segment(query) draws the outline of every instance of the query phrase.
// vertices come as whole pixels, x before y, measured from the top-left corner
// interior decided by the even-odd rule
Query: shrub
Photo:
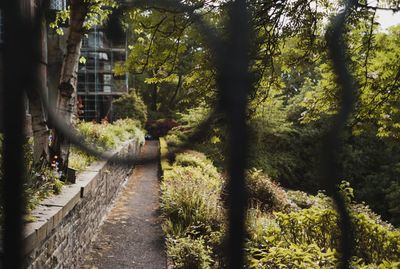
[[[77,171],[82,171],[94,161],[97,159],[93,156],[89,155],[75,147],[72,147],[70,152],[69,161],[69,167]]]
[[[257,264],[262,267],[273,268],[294,268],[289,266],[293,258],[291,253],[284,250],[290,250],[294,253],[306,250],[312,254],[314,261],[317,257],[327,255],[329,249],[334,251],[338,248],[340,233],[338,226],[338,216],[331,199],[322,194],[311,198],[315,201],[311,207],[291,212],[274,212],[272,216],[254,208],[249,211],[248,224],[249,235],[248,248],[249,259],[253,267]],[[400,232],[387,223],[383,223],[380,219],[367,208],[361,205],[350,204],[350,212],[353,224],[355,240],[353,263],[355,268],[389,268],[385,264],[394,264],[399,261],[400,251]],[[281,267],[268,263],[272,250],[277,251],[274,255],[283,255],[285,267]],[[316,264],[311,263],[309,268],[335,268],[330,266],[312,267]],[[305,265],[311,260],[303,260]],[[317,246],[312,249],[308,249],[309,246]],[[299,258],[296,254],[295,261]],[[308,259],[306,254],[303,259]]]
[[[301,244],[303,245],[291,244],[288,246],[279,244],[268,249],[250,249],[250,256],[248,260],[248,268],[269,268],[274,269],[291,268],[302,269],[321,269],[319,268],[331,269],[336,267],[337,259],[335,251],[331,249],[323,250],[315,244]]]
[[[338,225],[338,215],[332,199],[321,193],[314,196],[298,191],[286,192],[259,170],[250,170],[247,174],[247,187],[252,201],[249,205],[246,225],[247,231],[246,253],[247,257],[247,268],[338,268],[340,264],[340,253],[337,253],[341,231]],[[222,190],[223,181],[213,165],[203,154],[191,151],[177,155],[172,168],[166,172],[162,186],[161,208],[166,219],[163,224],[163,229],[170,240],[184,240],[183,253],[195,252],[195,249],[184,249],[190,240],[201,240],[201,246],[209,248],[212,261],[209,266],[223,269],[224,261],[222,250],[225,226],[220,198]],[[352,203],[353,191],[348,182],[342,182],[339,187],[346,199],[352,220],[355,243],[351,268],[397,268],[400,263],[400,231],[382,220],[365,205]],[[197,269],[197,263],[189,265]],[[196,244],[195,248],[201,248],[197,242],[192,244]],[[196,252],[202,254],[202,249]],[[186,253],[183,257],[190,257]],[[169,244],[169,248],[175,247]]]
[[[193,230],[193,229],[204,232],[208,230],[217,228],[222,221],[222,215],[219,197],[221,189],[221,182],[217,179],[204,174],[200,168],[192,167],[184,167],[174,166],[164,174],[164,179],[161,185],[162,194],[160,203],[163,215],[175,224],[180,226],[187,231]]]
[[[260,203],[265,211],[270,210],[282,210],[288,206],[289,202],[285,191],[281,188],[261,171],[262,170],[253,169],[247,172],[246,181],[247,191],[249,195],[250,202]]]
[[[174,146],[178,146],[183,143],[186,142],[187,142],[189,134],[190,134],[191,130],[186,130],[185,127],[179,126],[172,128],[165,137],[166,140],[169,146],[174,147]]]
[[[281,240],[280,233],[280,228],[273,217],[271,215],[261,211],[259,208],[248,208],[247,215],[246,224],[248,235],[248,246],[258,247],[262,246],[267,247],[271,247],[275,244]]]
[[[315,202],[315,200],[312,195],[308,195],[307,193],[300,191],[294,191],[288,190],[287,193],[288,199],[300,208],[304,209],[305,208],[310,208]]]
[[[168,238],[167,241],[167,254],[171,259],[173,263],[174,268],[179,269],[206,269],[210,268],[213,261],[211,257],[212,252],[210,248],[206,246],[205,242],[202,238],[198,238],[194,239],[190,237],[185,237],[176,239]]]
[[[207,175],[220,181],[222,181],[222,180],[217,170],[210,160],[203,154],[199,152],[193,151],[187,151],[185,152],[177,155],[175,159],[175,165],[185,167],[196,167],[201,169],[203,173]]]
[[[125,119],[116,121],[112,124],[106,123],[99,124],[90,122],[80,122],[76,124],[76,128],[78,132],[83,138],[86,142],[99,149],[100,150],[108,150],[114,148],[123,142],[130,139],[136,139],[140,143],[144,143],[144,133],[140,129],[140,122],[130,119]]]
[[[113,108],[113,114],[115,119],[127,119],[125,118],[135,119],[139,121],[142,127],[144,126],[147,120],[147,108],[141,97],[133,90],[128,91],[130,92],[124,94],[119,98],[112,102]]]
[[[202,153],[195,151],[191,150],[188,150],[183,153],[177,155],[175,159],[175,165],[180,166],[191,166],[203,168],[204,165],[212,165],[211,161],[208,160],[206,156]]]
[[[114,147],[116,143],[115,137],[112,133],[108,131],[108,124],[98,124],[90,122],[79,122],[76,126],[77,131],[81,135],[85,142],[95,147],[100,150],[106,150],[110,149]]]
[[[175,127],[178,126],[177,122],[172,119],[158,119],[160,120],[151,121],[147,122],[146,127],[146,129],[151,136],[155,138],[166,136],[169,131]]]
[[[140,124],[138,121],[131,119],[117,120],[113,124],[105,123],[100,124],[89,122],[79,122],[76,124],[76,128],[79,133],[87,143],[101,151],[110,150],[116,148],[124,142],[130,139],[135,139],[138,143],[143,145],[145,141],[143,131],[139,128]],[[87,166],[97,158],[91,156],[80,150],[74,147],[73,147],[70,154],[69,161],[69,167],[79,171],[83,170]]]
[[[182,242],[184,248],[192,246],[187,246],[187,241],[194,244],[193,248],[184,250],[183,253],[193,252],[200,253],[206,249],[208,254],[203,257],[208,257],[197,261],[195,256],[191,258],[195,260],[195,264],[184,262],[174,262],[176,268],[214,268],[219,268],[224,262],[221,254],[224,235],[225,224],[222,205],[220,198],[223,183],[222,179],[210,161],[202,153],[191,151],[176,155],[176,161],[168,170],[164,171],[164,178],[161,184],[162,195],[160,200],[161,208],[164,219],[162,226],[164,232],[171,241],[169,242]],[[168,254],[175,253],[170,249],[176,246],[167,244]],[[189,257],[193,254],[185,254],[184,257]],[[207,263],[199,261],[209,261]]]
[[[392,182],[389,187],[385,190],[385,199],[388,206],[388,212],[392,215],[391,222],[396,224],[400,224],[400,203],[399,205],[400,197],[400,182]]]
[[[32,144],[32,138],[25,141],[23,148],[24,152],[24,159],[26,167],[26,176],[23,185],[23,194],[26,202],[24,210],[25,216],[24,215],[25,221],[31,221],[33,220],[30,213],[42,200],[54,194],[58,194],[61,190],[63,183],[59,180],[59,176],[55,170],[45,165],[38,167],[33,165]],[[0,134],[0,197],[2,194],[3,180],[2,153],[3,138]],[[0,221],[2,221],[3,213],[2,205],[0,205]]]
[[[167,141],[168,146],[173,147],[179,146],[183,142],[179,137],[178,135],[172,133],[168,133],[165,137],[166,143]]]
[[[205,107],[205,105],[200,105],[199,107],[193,108],[187,110],[186,113],[178,113],[179,117],[179,123],[187,127],[188,128],[193,128],[198,126],[201,122],[205,120],[210,112],[210,109]]]
[[[355,238],[355,255],[367,263],[382,263],[385,261],[399,261],[400,253],[400,231],[381,224],[363,212],[354,212],[353,210],[352,216],[355,232],[354,230]]]
[[[331,248],[337,248],[338,245],[340,232],[337,225],[338,219],[336,211],[332,208],[320,208],[315,206],[313,207],[296,212],[285,213],[281,212],[276,212],[274,213],[276,221],[280,228],[281,232],[285,236],[285,241],[296,244],[315,244],[324,249]]]

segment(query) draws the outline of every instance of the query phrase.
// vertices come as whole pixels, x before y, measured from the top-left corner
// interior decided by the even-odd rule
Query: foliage
[[[192,167],[199,168],[202,172],[205,175],[221,180],[221,178],[217,170],[211,161],[203,154],[199,152],[193,151],[187,151],[185,152],[180,154],[176,156],[175,161],[175,165],[185,167]]]
[[[155,138],[162,137],[166,135],[170,130],[178,125],[176,121],[172,119],[157,119],[159,120],[154,120],[148,121],[146,125],[146,129],[151,136]]]
[[[128,118],[136,120],[140,122],[142,127],[146,125],[147,119],[147,107],[141,98],[134,90],[130,90],[129,92],[124,94],[120,97],[112,101],[113,109],[113,116],[117,119],[123,119]]]
[[[172,261],[175,269],[210,269],[213,261],[211,257],[211,249],[205,245],[205,241],[201,238],[194,239],[188,236],[186,237],[174,239],[170,238],[167,239],[167,254]]]
[[[336,267],[337,259],[335,256],[335,252],[330,249],[323,251],[316,244],[302,245],[291,244],[288,246],[283,246],[279,245],[272,247],[267,251],[255,249],[251,250],[251,254],[252,258],[250,258],[248,268],[270,268],[274,269],[289,268],[307,269],[312,268],[318,269],[323,268],[328,269]]]
[[[25,220],[32,220],[30,217],[30,212],[38,206],[40,202],[52,195],[56,195],[60,193],[64,184],[64,182],[60,180],[60,178],[56,171],[53,167],[44,166],[40,167],[36,167],[32,166],[32,161],[31,151],[30,147],[25,154],[26,162],[28,166],[26,181],[24,183],[24,196],[26,203]]]
[[[89,122],[80,122],[75,125],[78,132],[84,139],[87,143],[102,151],[114,149],[129,139],[135,139],[140,144],[144,144],[144,134],[140,127],[140,122],[130,119],[125,119],[123,120],[118,120],[111,124],[105,122],[100,124]],[[96,159],[77,148],[73,148],[69,158],[69,166],[76,170],[81,171]]]
[[[188,241],[198,245],[194,247],[200,248],[198,254],[204,257],[201,259],[209,260],[208,255],[213,259],[209,261],[215,268],[216,264],[221,264],[222,257],[216,253],[220,253],[224,232],[224,212],[220,198],[222,189],[223,181],[216,169],[208,159],[202,154],[197,152],[190,151],[176,155],[176,161],[169,170],[164,171],[164,176],[161,186],[162,192],[160,202],[162,213],[165,219],[162,226],[165,233],[171,242],[178,242],[182,239],[185,244]],[[167,248],[174,248],[178,246],[167,244]],[[185,252],[196,252],[196,248],[189,251],[185,249]],[[206,249],[208,254],[203,254]],[[172,252],[168,249],[167,252]]]
[[[352,31],[349,32],[348,37],[355,45],[350,48],[350,53],[351,61],[349,64],[352,72],[358,81],[359,87],[359,95],[355,113],[352,118],[352,127],[353,131],[356,135],[375,126],[376,135],[380,137],[391,137],[398,138],[397,132],[398,126],[397,94],[391,90],[399,87],[399,67],[397,59],[400,55],[400,41],[399,36],[400,26],[395,26],[391,28],[386,32],[376,33],[376,28],[371,28],[376,35],[366,38],[364,32],[368,25],[363,21],[358,21],[353,27]],[[313,121],[320,118],[323,114],[333,114],[337,112],[338,95],[332,68],[329,63],[322,62],[315,67],[315,72],[320,79],[313,81],[309,79],[303,86],[303,90],[306,94],[302,104],[305,109],[302,119],[305,122]],[[364,46],[365,38],[369,44],[369,50]]]
[[[186,142],[190,142],[191,148],[197,151],[204,152],[213,162],[218,168],[222,168],[224,160],[225,144],[225,137],[223,135],[225,128],[221,115],[217,114],[213,116],[206,130],[200,125],[210,117],[210,109],[204,105],[185,110],[185,113],[177,113],[178,117],[178,122],[180,125],[170,130],[165,138],[169,146],[174,147]],[[195,132],[200,133],[194,141],[188,141]]]
[[[264,174],[263,174],[261,170],[253,169],[247,172],[246,180],[247,192],[249,196],[251,202],[257,204],[258,202],[265,211],[279,211],[285,209],[288,205],[288,199],[285,191],[282,189],[274,182]]]
[[[338,218],[337,213],[334,209],[332,200],[321,193],[314,197],[306,195],[300,196],[296,192],[297,204],[306,204],[300,199],[312,200],[313,204],[310,207],[289,212],[275,212],[273,216],[260,212],[255,209],[249,213],[249,239],[248,243],[249,263],[250,268],[264,267],[268,265],[272,268],[292,268],[293,264],[307,268],[334,268],[340,255],[336,251],[339,241],[340,230],[338,228]],[[383,222],[367,208],[358,204],[350,204],[352,221],[354,229],[353,233],[356,241],[353,256],[353,268],[367,268],[365,266],[372,266],[386,268],[384,264],[395,264],[399,262],[400,248],[400,231]]]
[[[161,185],[162,195],[160,201],[163,215],[175,224],[180,226],[187,230],[191,229],[204,231],[211,228],[214,229],[219,226],[222,215],[220,200],[221,182],[220,178],[214,178],[204,174],[200,168],[192,167],[187,167],[173,166],[173,168],[165,173],[163,181]]]
[[[288,199],[292,202],[298,207],[302,209],[306,208],[310,208],[316,201],[315,197],[304,192],[300,191],[298,191],[288,190],[287,193]]]
[[[298,191],[284,191],[259,170],[253,169],[248,172],[247,177],[248,190],[252,199],[258,202],[248,204],[246,253],[247,257],[247,268],[338,268],[341,254],[337,252],[340,234],[338,224],[338,215],[332,199],[321,193],[315,196]],[[187,257],[191,252],[200,253],[203,258],[209,257],[223,267],[224,261],[221,249],[224,232],[223,218],[215,211],[223,193],[222,178],[217,176],[216,169],[211,174],[212,164],[202,153],[190,151],[177,155],[171,170],[166,170],[162,186],[161,207],[165,218],[163,229],[170,240],[182,240],[186,242],[200,238],[201,244],[196,241],[196,250],[182,246],[182,256]],[[400,261],[400,231],[382,220],[365,205],[353,203],[354,191],[348,182],[343,181],[340,186],[350,210],[356,244],[354,250],[352,260],[352,268],[394,268]],[[204,254],[204,249],[209,249],[209,255]],[[168,245],[168,249],[176,246]],[[179,252],[174,248],[174,253]]]
[[[123,21],[129,31],[133,33],[129,41],[129,53],[127,61],[121,65],[117,65],[114,70],[118,74],[128,73],[136,74],[135,84],[152,112],[161,112],[165,113],[163,117],[169,117],[169,112],[182,111],[195,105],[206,99],[210,99],[215,89],[215,84],[210,55],[205,43],[204,37],[197,31],[192,18],[186,11],[140,7],[129,10]],[[187,1],[186,4],[199,5],[195,12],[205,20],[216,21],[213,4],[206,1],[199,1]]]
[[[274,103],[270,101],[260,104],[254,111],[250,121],[251,130],[250,165],[262,170],[271,177],[275,179],[283,186],[287,188],[298,189],[314,193],[321,189],[320,160],[322,152],[321,142],[330,127],[330,119],[327,115],[315,121],[307,123],[300,123],[299,119],[304,111],[299,105],[299,100],[303,100],[301,93],[291,99],[287,106],[277,101],[277,97],[273,97]],[[363,201],[370,205],[372,209],[394,224],[399,225],[399,213],[397,199],[400,190],[397,182],[400,175],[399,165],[400,159],[400,146],[391,138],[381,138],[376,136],[377,128],[371,128],[355,135],[347,131],[343,136],[343,149],[340,156],[343,172],[340,176],[350,182],[354,189],[355,199],[359,202]]]
[[[169,152],[168,146],[164,138],[160,138],[159,140],[160,148],[160,163],[161,171],[163,172],[167,170],[171,169]]]
[[[112,9],[117,7],[117,2],[113,0],[84,0],[84,4],[88,6],[88,10],[84,24],[84,28],[87,30],[100,25],[105,21],[112,12]],[[55,20],[48,25],[52,28],[56,30],[57,34],[62,35],[65,33],[61,27],[62,24],[66,24],[70,19],[71,6],[68,6],[67,9],[57,12]]]
[[[32,139],[28,139],[24,145],[24,159],[27,170],[25,179],[23,185],[24,194],[23,195],[26,202],[25,215],[24,217],[27,222],[32,220],[30,213],[42,200],[54,194],[59,194],[64,183],[60,181],[59,176],[54,168],[44,165],[40,167],[33,165],[32,143]],[[3,184],[2,152],[3,144],[3,139],[0,134],[0,188],[1,186],[0,192],[3,192],[2,188]],[[0,219],[2,219],[3,211],[2,204],[0,207]],[[1,197],[5,197],[2,194]]]
[[[69,161],[69,167],[79,172],[82,171],[87,167],[93,162],[97,159],[96,158],[87,154],[84,152],[75,147],[72,147],[70,152]]]

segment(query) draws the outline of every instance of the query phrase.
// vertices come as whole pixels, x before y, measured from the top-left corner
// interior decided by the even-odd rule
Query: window
[[[111,85],[112,79],[112,75],[110,74],[104,74],[104,76],[103,80],[104,84],[109,85]]]
[[[66,0],[51,0],[50,3],[50,9],[53,10],[65,10],[66,8]]]
[[[88,37],[86,36],[85,35],[82,39],[82,47],[88,47],[89,46],[88,41]]]

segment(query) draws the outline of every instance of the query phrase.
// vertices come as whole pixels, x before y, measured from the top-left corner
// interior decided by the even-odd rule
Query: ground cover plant
[[[162,226],[167,238],[167,252],[173,263],[176,268],[209,268],[223,262],[217,254],[221,248],[223,232],[225,228],[224,217],[224,209],[220,197],[223,187],[223,179],[209,160],[201,153],[192,151],[183,153],[177,156],[174,164],[170,169],[165,171],[161,185],[161,192],[160,205],[164,219]]]
[[[27,166],[27,176],[24,185],[24,196],[27,203],[25,210],[25,220],[30,221],[34,219],[29,214],[42,200],[50,196],[60,193],[63,185],[65,184],[60,173],[57,169],[57,164],[55,161],[51,167],[44,164],[40,166],[33,165],[32,146],[32,139],[28,139],[25,144],[25,162]],[[144,133],[139,122],[131,119],[117,120],[113,123],[104,122],[100,124],[91,122],[77,122],[76,127],[78,132],[88,144],[93,145],[99,150],[103,151],[115,149],[127,140],[134,139],[140,144],[144,145]],[[69,167],[74,169],[79,172],[83,170],[91,163],[97,159],[74,147],[69,158]],[[1,164],[0,165],[0,180],[2,179]],[[2,210],[0,207],[0,217]]]
[[[80,122],[76,124],[76,128],[79,134],[84,138],[85,142],[101,151],[105,151],[117,148],[119,146],[124,142],[131,139],[135,139],[140,145],[144,145],[144,132],[141,128],[141,123],[135,120],[127,118],[128,119],[121,119],[116,121],[111,124],[106,121],[100,124],[89,122]],[[71,152],[71,156],[69,158],[69,167],[70,167],[78,171],[82,170],[95,160],[96,158],[74,147]]]
[[[30,216],[30,212],[44,199],[52,195],[60,193],[61,190],[64,183],[61,179],[55,168],[49,167],[46,165],[38,166],[33,164],[32,139],[26,139],[24,146],[24,160],[27,168],[27,172],[24,184],[24,191],[23,196],[26,202],[26,205],[24,209],[25,213],[24,217],[25,221],[30,221],[34,219]],[[0,194],[2,191],[3,181],[2,157],[0,153]],[[0,205],[0,222],[2,222],[3,214],[3,209]],[[2,136],[0,136],[0,145],[2,145]]]
[[[246,268],[339,268],[340,255],[337,251],[340,233],[337,223],[338,217],[332,199],[322,192],[312,195],[299,191],[285,190],[260,170],[252,169],[247,172],[247,186],[249,190],[246,249]],[[164,220],[162,227],[166,236],[167,254],[173,268],[224,268],[225,264],[222,250],[224,242],[226,225],[224,215],[225,210],[224,193],[224,180],[212,163],[204,154],[194,151],[188,151],[177,155],[171,167],[165,171],[161,187],[161,209]],[[354,227],[355,247],[352,259],[352,268],[397,268],[400,264],[400,230],[383,220],[364,204],[355,203],[353,191],[348,182],[342,182],[340,188],[347,201]]]

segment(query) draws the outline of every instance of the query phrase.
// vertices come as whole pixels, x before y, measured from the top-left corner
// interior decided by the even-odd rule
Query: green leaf
[[[79,63],[84,64],[86,64],[86,58],[83,56],[81,56],[79,60]]]

